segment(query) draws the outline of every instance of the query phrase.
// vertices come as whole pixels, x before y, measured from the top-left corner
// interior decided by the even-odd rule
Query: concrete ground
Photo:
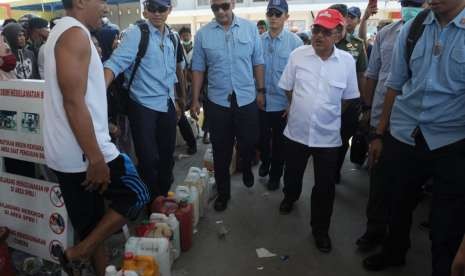
[[[365,211],[368,194],[368,176],[367,171],[358,169],[347,160],[343,169],[341,184],[337,186],[335,203],[330,234],[333,244],[333,251],[328,254],[321,253],[315,248],[310,231],[310,193],[314,182],[312,162],[309,162],[304,179],[304,187],[301,199],[296,203],[294,211],[289,215],[284,216],[279,214],[279,206],[283,195],[281,191],[267,192],[265,185],[267,179],[259,178],[257,172],[258,166],[254,168],[256,177],[255,186],[249,189],[242,184],[241,175],[237,174],[232,177],[232,198],[226,211],[221,213],[215,212],[211,203],[205,218],[201,219],[197,228],[192,249],[184,254],[173,265],[173,276],[249,276],[260,275],[273,276],[277,275],[354,276],[376,275],[383,276],[426,276],[431,274],[431,257],[428,233],[419,229],[419,222],[427,218],[428,210],[427,200],[421,203],[416,212],[412,232],[412,248],[408,254],[406,267],[388,269],[383,272],[366,272],[360,264],[366,255],[356,252],[355,241],[365,230]],[[190,166],[202,166],[202,160],[205,147],[199,139],[199,152],[194,156],[176,161],[174,172],[176,184],[181,184]],[[109,253],[115,257],[121,254],[122,237],[113,237],[111,243],[113,247]],[[269,258],[257,258],[256,248],[265,248],[278,256]],[[230,231],[223,240],[217,236],[221,225]],[[177,153],[184,153],[185,147],[178,147]],[[218,224],[221,220],[223,224]]]

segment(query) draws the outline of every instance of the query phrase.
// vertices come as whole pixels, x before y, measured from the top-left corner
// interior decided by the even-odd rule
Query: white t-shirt
[[[360,97],[358,88],[355,61],[351,55],[336,48],[330,58],[323,60],[316,54],[312,46],[301,46],[292,52],[281,78],[279,85],[282,89],[293,92],[288,121],[284,134],[287,138],[310,147],[338,147],[342,145],[340,134],[341,122],[341,103],[343,99],[351,99]]]
[[[89,37],[89,42],[91,49],[91,56],[89,68],[87,88],[85,99],[86,104],[91,116],[95,134],[100,149],[107,163],[115,159],[120,154],[116,147],[111,141],[108,126],[107,104],[106,89],[103,70],[103,66],[97,51],[91,40],[90,34],[86,27],[72,17],[65,17],[57,21],[56,25],[52,30],[45,45],[44,52],[45,59],[44,72],[46,89],[44,95],[44,146],[46,163],[51,168],[57,171],[69,173],[85,172],[88,166],[88,162],[72,131],[63,106],[63,99],[61,91],[58,84],[56,67],[55,50],[56,42],[65,31],[73,27],[78,27],[83,29]]]

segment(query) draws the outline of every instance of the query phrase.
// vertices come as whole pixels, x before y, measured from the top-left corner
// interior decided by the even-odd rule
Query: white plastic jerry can
[[[126,242],[125,253],[132,252],[136,256],[153,256],[155,260],[159,266],[159,271],[161,276],[171,276],[170,248],[169,240],[165,238],[140,238],[132,237]]]
[[[196,187],[199,195],[199,218],[204,217],[204,215],[206,208],[205,202],[206,202],[207,195],[206,186],[202,178],[203,173],[202,169],[201,169],[197,167],[191,167],[189,170],[188,174],[185,179],[184,184],[186,186],[192,187]]]
[[[164,223],[168,224],[170,228],[173,233],[173,235],[172,239],[170,243],[171,249],[171,261],[170,259],[171,264],[173,263],[175,259],[179,258],[181,253],[180,232],[179,223],[177,219],[174,214],[170,214],[169,218],[164,214],[156,213],[152,213],[150,217],[150,222],[160,223]]]
[[[214,176],[210,176],[208,180],[208,188],[210,192],[210,195],[209,200],[212,200],[216,198],[217,194],[217,188]]]

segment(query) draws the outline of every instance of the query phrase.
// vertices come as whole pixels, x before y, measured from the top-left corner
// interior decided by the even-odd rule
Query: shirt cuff
[[[374,80],[378,80],[378,74],[374,73],[375,72],[366,71],[364,75],[366,76],[364,77]]]
[[[106,68],[112,71],[115,77],[119,75],[122,71],[112,60],[109,60],[104,63],[104,68]]]

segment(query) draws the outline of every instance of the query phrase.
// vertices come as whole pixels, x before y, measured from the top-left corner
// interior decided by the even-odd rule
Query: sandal
[[[62,268],[67,274],[71,276],[75,275],[74,272],[75,270],[79,270],[79,266],[68,260],[64,251],[62,247],[60,246],[53,246],[52,250],[52,254],[56,257],[57,257],[60,264]]]

